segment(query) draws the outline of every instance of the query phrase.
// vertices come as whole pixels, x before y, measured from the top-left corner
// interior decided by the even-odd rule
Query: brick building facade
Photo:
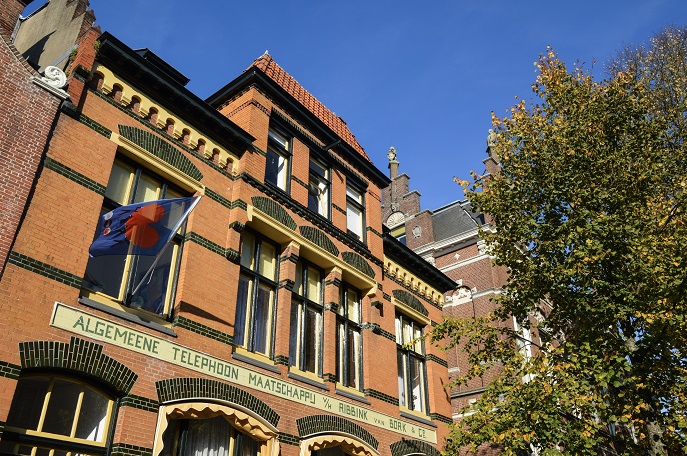
[[[37,135],[17,200],[22,224],[15,223],[0,281],[0,452],[39,455],[77,454],[178,455],[199,451],[219,455],[435,455],[442,447],[452,409],[444,388],[448,378],[446,354],[417,338],[442,318],[443,296],[453,281],[383,230],[380,197],[389,180],[371,161],[344,122],[304,89],[266,53],[206,101],[184,88],[188,79],[149,50],[132,50],[112,35],[90,27],[76,34],[76,52],[71,55],[64,102],[31,82],[32,72],[2,35],[19,98],[1,99],[2,126],[25,97],[44,97],[45,115],[21,118]],[[129,203],[195,195],[202,199],[147,277],[152,257],[129,255],[89,257],[88,249],[106,213]],[[2,5],[18,13],[25,4],[4,0]],[[66,1],[82,13],[86,0]],[[16,147],[6,155],[19,164]],[[40,30],[40,14],[31,27]]]

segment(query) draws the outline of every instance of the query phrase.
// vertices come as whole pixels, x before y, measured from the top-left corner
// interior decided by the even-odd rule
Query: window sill
[[[335,391],[337,395],[340,395],[347,398],[363,403],[367,405],[371,405],[370,401],[367,400],[362,392],[352,388],[343,386],[343,385],[337,383]]]
[[[279,369],[274,364],[267,356],[262,355],[250,352],[240,347],[236,347],[232,355],[232,359],[244,362],[253,366],[262,368],[271,372],[280,373]]]
[[[420,423],[436,428],[437,426],[431,419],[429,416],[421,412],[417,412],[409,410],[410,409],[401,408],[400,413],[401,417],[407,418]]]
[[[329,389],[327,385],[320,378],[315,376],[315,374],[298,370],[292,366],[288,374],[288,378],[292,378],[312,386],[328,391]]]
[[[127,312],[89,298],[83,297],[79,297],[78,302],[88,307],[90,307],[120,318],[127,321],[149,328],[173,337],[177,337],[177,334],[172,329],[161,322],[155,321],[136,314]]]

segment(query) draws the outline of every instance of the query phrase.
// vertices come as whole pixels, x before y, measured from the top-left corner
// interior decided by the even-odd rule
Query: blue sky
[[[433,209],[463,197],[461,189],[452,180],[452,176],[469,179],[471,170],[483,172],[487,132],[491,125],[491,111],[503,117],[517,96],[529,100],[536,75],[533,63],[549,44],[570,66],[578,59],[602,79],[604,62],[625,45],[642,43],[653,33],[668,25],[687,25],[687,0],[595,0],[562,1],[498,0],[489,1],[327,0],[265,0],[257,2],[210,1],[90,0],[99,25],[133,48],[148,47],[192,80],[187,87],[201,97],[206,98],[238,75],[267,49],[276,62],[347,123],[375,164],[386,173],[388,147],[396,147],[401,171],[411,176],[410,187],[422,193],[422,209]],[[44,2],[35,0],[32,10]]]

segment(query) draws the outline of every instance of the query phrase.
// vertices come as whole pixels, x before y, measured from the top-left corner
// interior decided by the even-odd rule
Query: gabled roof
[[[290,75],[276,63],[270,55],[266,52],[251,64],[246,71],[254,67],[259,69],[263,72],[289,94],[319,119],[350,146],[368,161],[372,161],[371,160],[343,120],[325,106],[311,94]]]

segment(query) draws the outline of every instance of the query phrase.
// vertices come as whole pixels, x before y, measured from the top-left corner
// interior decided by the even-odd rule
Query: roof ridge
[[[258,68],[298,101],[302,105],[331,129],[366,160],[371,161],[364,149],[359,143],[342,118],[338,116],[308,91],[292,76],[276,63],[267,50],[265,53],[253,61],[253,62],[247,69],[254,68]]]

